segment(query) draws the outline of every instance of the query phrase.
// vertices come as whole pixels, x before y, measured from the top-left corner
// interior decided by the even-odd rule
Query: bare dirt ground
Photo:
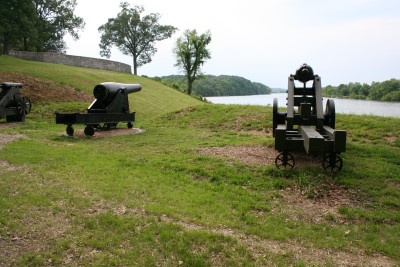
[[[61,102],[65,102],[80,101],[89,102],[93,100],[93,96],[91,96],[88,92],[84,92],[78,91],[73,87],[60,85],[52,81],[37,78],[26,74],[10,72],[0,72],[0,83],[9,82],[23,83],[23,86],[20,91],[22,95],[29,97],[32,103],[40,103]]]

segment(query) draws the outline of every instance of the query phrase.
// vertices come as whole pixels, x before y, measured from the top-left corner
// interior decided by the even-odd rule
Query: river
[[[366,100],[340,99],[334,98],[336,113],[349,114],[356,114],[361,115],[361,114],[400,118],[400,102],[371,101]],[[233,96],[219,97],[206,97],[205,99],[211,103],[220,104],[232,104],[251,105],[272,106],[274,97],[278,99],[278,107],[286,107],[286,101],[287,93],[273,93],[268,95]],[[327,98],[323,97],[323,103],[324,111]]]

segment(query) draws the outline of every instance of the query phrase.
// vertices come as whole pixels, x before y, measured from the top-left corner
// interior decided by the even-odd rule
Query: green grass
[[[274,139],[270,136],[272,108],[267,107],[205,104],[141,77],[124,76],[118,81],[148,83],[142,92],[132,95],[138,117],[136,124],[146,130],[143,134],[102,138],[66,137],[61,134],[64,130],[63,126],[54,124],[54,117],[47,109],[68,111],[85,107],[87,103],[67,103],[40,105],[28,117],[26,123],[0,128],[0,134],[22,133],[28,137],[8,143],[1,149],[0,162],[6,162],[13,167],[0,169],[0,247],[12,247],[0,254],[0,264],[22,266],[66,265],[147,266],[282,266],[337,265],[336,253],[344,253],[361,266],[370,262],[357,262],[357,255],[363,255],[367,260],[379,257],[395,265],[400,263],[400,163],[400,119],[337,114],[337,128],[348,130],[348,149],[343,155],[345,169],[333,176],[324,173],[320,166],[299,167],[289,172],[278,170],[273,166],[246,164],[239,160],[205,155],[198,152],[201,147],[273,146]],[[83,73],[70,70],[75,68],[58,65],[46,70],[46,63],[35,63],[0,57],[0,71],[4,71],[5,62],[17,71],[59,82],[71,82],[59,77],[60,73],[70,72],[69,80]],[[327,207],[319,203],[320,191],[333,193],[326,198],[333,202],[345,196],[351,200],[324,212],[317,209]],[[76,88],[87,88],[91,82],[97,83],[94,77],[99,70],[85,70],[93,74],[75,79],[88,81],[87,86],[75,84]],[[167,101],[176,103],[167,107],[152,102],[156,97],[160,103],[168,96]],[[343,196],[332,195],[337,188],[342,188]],[[35,64],[40,64],[41,72]]]
[[[55,82],[61,85],[68,85],[78,90],[87,91],[91,94],[95,85],[103,82],[138,83],[142,85],[142,91],[130,95],[129,99],[132,110],[140,111],[137,115],[138,121],[145,121],[163,114],[191,106],[200,105],[204,103],[145,77],[135,76],[131,74],[123,73],[94,69],[75,67],[63,65],[21,60],[8,56],[0,56],[0,72],[17,72],[43,79],[47,79]],[[33,109],[36,109],[33,102]]]

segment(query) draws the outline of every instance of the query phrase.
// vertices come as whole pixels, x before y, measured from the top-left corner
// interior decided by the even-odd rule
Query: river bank
[[[369,115],[388,117],[395,117],[400,118],[400,102],[371,101],[367,100],[345,99],[332,98],[335,102],[335,108],[337,113],[346,114]],[[272,106],[274,97],[278,99],[278,107],[286,107],[286,101],[287,93],[273,93],[268,95],[233,96],[219,97],[206,97],[205,99],[211,103],[220,104],[232,104],[249,105]],[[323,103],[325,109],[326,100],[330,98],[323,97]]]

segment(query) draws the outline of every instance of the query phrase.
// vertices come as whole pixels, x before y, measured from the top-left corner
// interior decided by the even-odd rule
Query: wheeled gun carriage
[[[20,83],[5,82],[0,85],[0,118],[5,117],[7,122],[25,122],[25,116],[30,112],[31,108],[31,102],[29,98],[25,96],[22,96],[19,92],[23,85]]]
[[[125,84],[109,82],[105,82],[95,86],[93,92],[94,97],[96,98],[88,108],[86,113],[80,113],[64,114],[56,113],[56,124],[63,124],[67,125],[66,130],[67,135],[73,136],[74,132],[73,124],[81,124],[86,125],[84,132],[86,136],[93,136],[96,129],[106,129],[115,128],[118,123],[123,122],[127,123],[128,128],[132,128],[135,120],[135,112],[130,112],[128,94],[140,91],[142,87],[138,84]]]
[[[287,112],[283,113],[278,111],[278,102],[276,98],[273,101],[273,135],[275,138],[275,149],[281,153],[276,157],[275,163],[278,168],[285,168],[292,169],[295,165],[295,158],[288,152],[295,151],[305,151],[307,155],[322,155],[322,166],[324,170],[332,172],[341,170],[343,166],[343,159],[338,155],[346,150],[346,130],[335,130],[335,105],[332,99],[327,99],[325,111],[323,113],[323,102],[321,84],[321,80],[319,76],[314,74],[312,69],[308,64],[303,64],[295,73],[288,78]],[[303,87],[295,87],[295,80],[303,83]],[[307,81],[313,81],[312,87],[306,87]]]

